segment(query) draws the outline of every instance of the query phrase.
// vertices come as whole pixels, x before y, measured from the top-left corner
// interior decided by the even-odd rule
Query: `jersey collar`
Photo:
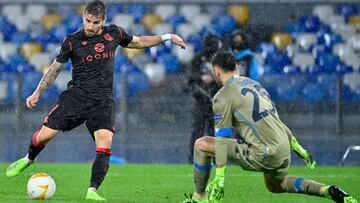
[[[239,77],[238,75],[233,75],[226,83],[225,85],[230,85],[235,79]]]

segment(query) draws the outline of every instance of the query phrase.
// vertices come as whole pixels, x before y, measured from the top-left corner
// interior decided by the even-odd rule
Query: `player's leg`
[[[94,110],[92,114],[88,115],[89,119],[85,122],[90,133],[93,137],[95,141],[96,147],[96,156],[93,163],[90,184],[86,197],[86,199],[95,200],[105,200],[97,192],[105,177],[109,168],[109,164],[111,152],[112,139],[115,131],[115,126],[114,128],[115,120],[115,111],[114,104],[110,99],[109,101],[105,100],[94,104]]]
[[[11,177],[15,176],[19,174],[25,169],[33,163],[37,155],[44,149],[46,144],[58,134],[60,132],[57,130],[55,130],[45,126],[44,125],[41,129],[35,132],[30,142],[28,153],[26,156],[16,161],[9,166],[6,171],[6,176]]]
[[[214,156],[215,148],[215,141],[213,137],[208,136],[204,136],[196,140],[194,147],[194,160],[193,164],[194,168],[194,178],[195,190],[192,196],[188,197],[184,202],[188,203],[195,202],[207,202],[206,193],[205,189],[210,176],[211,170],[211,157]]]
[[[28,153],[26,156],[14,162],[8,167],[6,171],[6,176],[11,177],[15,176],[19,174],[33,163],[36,157],[45,147],[46,143],[50,141],[53,138],[59,133],[59,131],[43,126],[41,129],[35,132],[30,142]]]
[[[294,176],[287,176],[288,167],[288,163],[285,162],[283,167],[281,167],[277,170],[272,172],[264,173],[264,178],[267,189],[271,192],[276,193],[284,193],[282,192],[304,194],[322,197],[328,197],[336,202],[347,203],[357,203],[357,201],[351,196],[339,188],[335,186],[328,186],[318,182],[300,177]]]
[[[101,129],[94,132],[95,141],[96,145],[96,157],[93,163],[92,170],[90,185],[86,196],[86,199],[97,200],[105,200],[105,198],[101,197],[97,192],[98,189],[102,183],[108,171],[111,152],[111,150],[112,138],[114,133],[106,129]]]

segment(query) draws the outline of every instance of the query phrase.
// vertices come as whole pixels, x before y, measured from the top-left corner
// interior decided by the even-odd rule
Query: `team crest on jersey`
[[[84,46],[87,44],[87,41],[85,40],[80,43]]]
[[[218,121],[222,119],[224,117],[220,114],[215,114],[214,117],[214,121]]]
[[[109,33],[106,33],[104,36],[104,38],[108,41],[113,41],[113,39]]]
[[[96,46],[94,47],[96,52],[103,52],[105,48],[105,45],[102,43],[98,43],[94,45]]]

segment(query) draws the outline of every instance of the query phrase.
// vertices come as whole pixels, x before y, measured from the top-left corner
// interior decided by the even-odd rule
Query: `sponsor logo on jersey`
[[[85,62],[89,62],[102,59],[114,58],[115,52],[111,51],[113,52],[109,52],[97,53],[93,55],[87,55],[83,57],[82,56],[82,61]]]
[[[105,45],[102,43],[98,43],[94,45],[96,46],[94,48],[96,52],[103,52],[105,48]]]
[[[224,117],[220,114],[215,114],[214,117],[214,121],[218,121],[222,119]]]
[[[108,41],[113,41],[113,39],[109,33],[106,33],[104,36],[104,38]]]

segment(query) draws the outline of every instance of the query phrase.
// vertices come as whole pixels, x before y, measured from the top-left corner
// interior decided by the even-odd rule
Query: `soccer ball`
[[[54,181],[48,174],[44,173],[37,173],[30,178],[27,184],[27,190],[28,196],[32,199],[42,199],[40,200],[46,199],[50,199],[55,193],[56,189],[56,185]]]

